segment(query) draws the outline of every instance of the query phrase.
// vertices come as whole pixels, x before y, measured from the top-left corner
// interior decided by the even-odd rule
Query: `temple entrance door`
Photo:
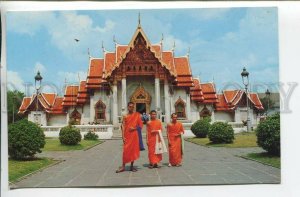
[[[151,98],[150,94],[140,85],[135,91],[132,95],[130,101],[134,103],[135,110],[134,108],[134,110],[138,112],[143,113],[143,112],[148,113],[150,112]]]
[[[146,113],[146,103],[136,103],[136,111],[140,113],[141,114]]]

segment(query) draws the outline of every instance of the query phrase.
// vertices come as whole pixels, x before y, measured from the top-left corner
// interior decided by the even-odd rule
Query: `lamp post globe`
[[[245,86],[246,99],[247,111],[247,132],[250,132],[251,130],[251,124],[249,110],[248,92],[249,78],[249,73],[244,66],[242,73],[241,71],[241,75],[242,77],[243,83]]]

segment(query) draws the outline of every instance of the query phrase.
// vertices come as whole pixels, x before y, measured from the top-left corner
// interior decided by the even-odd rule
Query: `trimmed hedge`
[[[28,158],[33,158],[36,153],[40,153],[42,152],[41,148],[43,148],[45,144],[45,136],[42,129],[36,124],[27,120],[28,119],[23,119],[19,121],[9,125],[8,130],[8,150],[9,156],[13,159],[20,160]]]
[[[62,128],[61,129],[59,135],[59,139],[61,144],[70,145],[74,145],[78,144],[81,140],[81,136],[80,131],[79,129],[71,125],[69,125]]]
[[[208,137],[211,142],[216,143],[232,143],[234,139],[234,131],[232,127],[232,126],[227,123],[221,122],[216,122],[211,125],[208,133]]]
[[[257,127],[256,132],[257,140],[257,144],[269,153],[273,155],[279,155],[280,157],[280,114],[278,113],[271,116],[267,117],[267,119],[263,121],[261,121]]]
[[[88,132],[88,133],[84,135],[84,140],[98,140],[99,136],[95,133],[91,131]]]
[[[211,126],[210,123],[210,118],[204,118],[204,119],[196,121],[193,125],[192,124],[191,130],[196,137],[201,138],[206,138],[210,127]]]

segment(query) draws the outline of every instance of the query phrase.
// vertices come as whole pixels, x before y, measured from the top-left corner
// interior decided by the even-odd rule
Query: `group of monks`
[[[134,161],[138,159],[140,155],[140,144],[138,130],[143,127],[143,123],[139,112],[134,112],[134,103],[129,102],[127,106],[128,110],[128,114],[123,117],[123,121],[121,126],[123,142],[123,149],[122,166],[115,172],[117,173],[124,172],[126,163],[130,163],[130,171],[135,172],[138,170],[134,167]],[[162,159],[162,153],[157,153],[157,143],[163,141],[161,132],[163,131],[161,122],[156,116],[157,114],[155,110],[152,110],[150,114],[151,119],[146,124],[147,128],[146,139],[148,150],[149,168],[160,168],[159,163]],[[177,114],[173,113],[171,116],[172,121],[167,126],[168,149],[169,155],[169,167],[174,166],[181,166],[183,151],[182,140],[182,136],[184,132],[183,127],[181,123],[177,121]]]

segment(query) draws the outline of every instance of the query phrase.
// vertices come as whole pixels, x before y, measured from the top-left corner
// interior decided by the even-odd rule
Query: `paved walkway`
[[[51,167],[47,168],[24,179],[12,185],[12,188],[37,187],[72,187],[89,186],[93,187],[114,186],[130,186],[153,185],[172,185],[227,184],[246,184],[269,183],[280,183],[280,170],[272,167],[238,157],[235,155],[244,155],[250,152],[263,152],[260,148],[233,149],[225,148],[210,148],[197,145],[189,142],[185,142],[185,153],[182,167],[168,167],[168,154],[163,155],[162,167],[159,169],[147,169],[148,164],[147,151],[141,151],[141,158],[134,164],[138,169],[137,173],[128,171],[118,174],[114,172],[121,165],[122,151],[122,140],[119,139],[107,140],[107,141],[88,150],[84,151],[52,152],[45,152],[39,155],[59,159],[64,161]]]

